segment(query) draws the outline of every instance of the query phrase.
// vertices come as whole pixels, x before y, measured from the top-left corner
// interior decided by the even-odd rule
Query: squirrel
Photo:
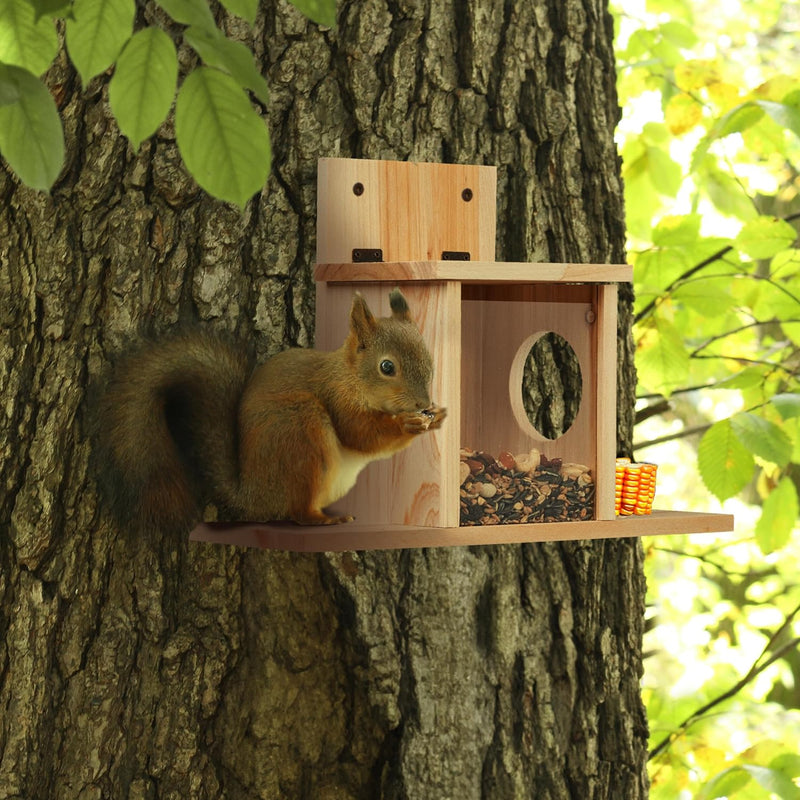
[[[283,351],[252,370],[245,351],[200,330],[149,344],[121,361],[99,401],[98,430],[101,472],[119,522],[161,529],[186,529],[200,520],[204,506],[211,501],[239,519],[255,521],[290,520],[300,524],[333,524],[351,521],[354,517],[329,515],[324,509],[348,493],[361,469],[374,460],[388,457],[409,445],[419,434],[440,428],[447,410],[432,406],[429,393],[433,362],[403,294],[396,288],[390,294],[391,317],[375,318],[360,293],[353,297],[347,338],[338,350],[326,352],[298,347]]]

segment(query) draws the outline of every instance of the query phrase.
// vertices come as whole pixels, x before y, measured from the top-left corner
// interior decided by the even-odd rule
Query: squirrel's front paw
[[[446,415],[446,410],[435,407],[416,412],[404,412],[398,415],[401,426],[404,433],[413,434],[419,434],[439,427]]]
[[[447,415],[447,409],[433,406],[432,407],[423,411],[422,413],[429,416],[430,422],[428,430],[438,429],[441,425]]]

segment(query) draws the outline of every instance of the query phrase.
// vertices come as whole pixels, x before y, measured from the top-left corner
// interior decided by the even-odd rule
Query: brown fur
[[[200,331],[147,346],[121,362],[100,402],[101,450],[115,509],[122,522],[159,528],[186,528],[199,519],[203,505],[211,500],[239,517],[254,520],[289,519],[310,524],[341,522],[350,517],[330,517],[320,505],[342,478],[342,457],[365,461],[386,456],[410,444],[418,433],[438,427],[446,415],[444,409],[430,409],[431,358],[398,290],[391,293],[392,317],[376,320],[358,294],[352,304],[350,333],[341,348],[330,353],[297,348],[279,354],[251,372],[246,358],[240,351]],[[396,372],[386,376],[379,365],[388,359]]]

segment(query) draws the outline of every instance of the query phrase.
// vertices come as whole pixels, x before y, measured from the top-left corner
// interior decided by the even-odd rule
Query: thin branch
[[[713,423],[706,423],[706,424],[684,429],[675,433],[666,435],[647,441],[634,442],[632,448],[634,452],[641,449],[652,446],[689,437],[698,434],[704,433],[711,427]]]
[[[733,250],[733,245],[727,245],[692,267],[686,271],[672,282],[664,291],[661,295],[652,299],[643,309],[634,316],[633,323],[636,324],[651,313],[662,297],[669,294],[677,285],[697,272],[722,258],[729,252]]]
[[[796,373],[796,370],[768,360],[747,358],[740,356],[733,356],[722,354],[710,354],[706,355],[698,354],[692,354],[691,357],[700,360],[710,360],[719,359],[733,361],[742,364],[764,366],[769,367],[774,370],[781,370],[788,375],[793,377]]]
[[[756,320],[720,334],[713,336],[690,353],[690,357],[695,355],[715,342],[737,334],[749,329],[767,325],[797,323],[800,323],[800,319],[781,319],[774,317],[769,320]]]
[[[705,390],[718,388],[718,384],[728,379],[726,378],[721,381],[712,383],[700,384],[676,389],[671,392],[671,396]],[[635,400],[651,400],[664,397],[661,393],[650,393],[648,394],[638,395]]]
[[[778,640],[789,627],[795,617],[800,611],[799,604],[785,619],[779,628],[773,633],[760,654],[755,660],[745,676],[727,690],[717,697],[709,701],[687,717],[677,726],[676,730],[667,735],[650,751],[649,760],[653,759],[666,749],[678,736],[684,734],[689,727],[714,708],[734,696],[757,677],[762,672],[787,653],[800,645],[800,637],[796,637],[773,652],[766,660],[762,661],[772,649]]]
[[[670,294],[676,287],[701,270],[717,261],[722,259],[726,255],[734,249],[734,245],[727,245],[709,256],[687,270],[675,279],[659,296],[654,298],[640,311],[635,315],[633,320],[634,324],[638,323],[644,318],[650,314],[663,297]],[[783,218],[783,221],[790,222],[800,219],[800,212],[796,212]]]
[[[715,423],[710,422],[689,428],[685,428],[673,434],[668,434],[646,442],[642,442],[634,443],[632,449],[634,451],[666,442],[673,441],[704,433]],[[765,401],[748,407],[741,413],[752,413],[766,406],[769,401]]]
[[[761,580],[766,577],[778,574],[777,569],[773,566],[758,570],[741,571],[727,568],[713,559],[709,557],[708,552],[700,553],[694,553],[679,549],[660,546],[654,546],[652,549],[656,551],[675,556],[694,559],[704,564],[714,568],[722,574],[728,577],[737,577],[750,582]]]
[[[656,402],[636,412],[635,417],[634,425],[637,425],[654,416],[657,416],[671,410],[672,405],[667,399],[663,397]]]

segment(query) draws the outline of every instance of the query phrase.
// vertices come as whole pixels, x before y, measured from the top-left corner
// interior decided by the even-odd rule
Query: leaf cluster
[[[797,240],[800,215],[800,80],[792,50],[800,3],[768,0],[724,4],[702,0],[618,1],[616,9],[619,95],[624,114],[617,139],[623,156],[630,258],[634,266],[636,358],[643,429],[653,430],[656,412],[672,431],[655,435],[660,451],[644,436],[638,446],[682,492],[677,505],[704,491],[735,508],[739,525],[749,531],[745,539],[689,537],[651,542],[647,564],[652,629],[645,638],[649,655],[643,687],[652,732],[650,769],[653,800],[729,797],[744,800],[800,797],[800,700],[799,543],[796,537],[800,475],[800,253]]]
[[[796,580],[796,559],[800,554],[798,542],[787,546],[786,560],[756,566],[752,542],[719,537],[711,544],[688,536],[649,543],[646,565],[649,584],[657,586],[652,608],[658,621],[645,638],[649,653],[643,690],[651,726],[651,793],[654,800],[680,797],[797,798],[795,783],[800,776],[800,711],[782,705],[794,681],[793,669],[799,644],[800,589]]]
[[[158,0],[160,22],[135,29],[136,0],[0,0],[0,154],[26,185],[45,191],[51,190],[64,164],[64,134],[56,102],[41,79],[63,46],[58,27],[63,26],[66,51],[84,86],[99,75],[109,73],[108,96],[111,111],[134,150],[157,131],[174,106],[176,140],[184,164],[201,187],[218,198],[241,206],[267,182],[271,160],[269,132],[261,113],[269,98],[268,88],[249,47],[224,35],[206,0]],[[294,6],[319,25],[334,26],[336,10],[335,0],[290,0]],[[258,0],[221,0],[224,9],[253,25],[258,8]],[[189,46],[202,62],[179,82],[178,48],[181,42]]]
[[[800,154],[800,76],[773,72],[751,85],[737,63],[721,56],[696,58],[695,50],[704,51],[690,4],[649,2],[652,12],[680,11],[682,18],[661,16],[634,31],[619,52],[620,91],[623,102],[633,106],[644,96],[659,98],[659,114],[622,140],[623,166],[636,297],[635,335],[639,381],[643,393],[663,397],[699,387],[736,393],[743,411],[709,425],[698,448],[699,475],[719,501],[732,497],[754,483],[765,505],[755,534],[765,553],[785,545],[797,519],[798,495],[793,476],[800,465],[800,428],[792,400],[800,393],[800,288],[797,210],[780,215],[774,211],[800,207],[797,165]]]

